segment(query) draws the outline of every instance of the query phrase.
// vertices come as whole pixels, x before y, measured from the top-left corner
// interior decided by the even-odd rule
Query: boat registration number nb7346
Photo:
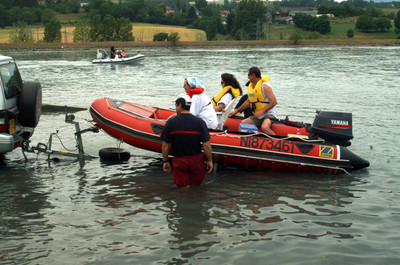
[[[256,137],[242,137],[240,142],[240,146],[245,147],[251,148],[260,149],[274,150],[282,152],[293,153],[294,147],[294,143],[292,142],[281,140],[274,141],[274,140],[270,138]]]

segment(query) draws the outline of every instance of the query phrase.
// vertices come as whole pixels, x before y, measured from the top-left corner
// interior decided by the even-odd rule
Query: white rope
[[[297,139],[301,140],[305,142],[313,143],[324,142],[323,140],[314,140],[306,139],[298,137],[294,137],[290,136],[289,137],[281,138],[274,137],[270,135],[266,134],[262,132],[255,133],[243,135],[229,134],[226,129],[224,131],[216,133],[213,132],[209,134],[216,135],[226,134],[227,136],[239,138],[246,137],[250,137],[260,135],[276,140],[289,140]]]

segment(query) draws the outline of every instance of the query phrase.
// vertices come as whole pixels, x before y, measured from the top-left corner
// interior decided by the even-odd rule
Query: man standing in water
[[[172,166],[174,182],[178,187],[186,187],[200,185],[204,179],[206,171],[209,173],[213,170],[212,151],[211,146],[209,141],[210,137],[206,124],[202,119],[190,114],[191,100],[188,95],[181,95],[175,102],[177,115],[169,119],[166,124],[161,135],[162,143],[163,165],[163,171],[169,173],[171,170],[171,165],[168,158],[170,146],[172,150],[173,160]],[[204,149],[204,154],[202,154],[201,147]],[[205,169],[205,156],[207,160]]]
[[[248,89],[248,99],[237,109],[232,112],[230,116],[235,115],[250,106],[253,112],[253,116],[251,116],[243,120],[242,123],[250,124],[254,124],[258,127],[260,127],[263,132],[270,135],[275,135],[274,131],[271,130],[272,123],[271,119],[276,119],[277,115],[277,111],[275,107],[277,103],[277,100],[273,92],[270,82],[270,78],[266,76],[261,76],[261,73],[258,67],[253,67],[248,70],[248,76],[250,83]]]

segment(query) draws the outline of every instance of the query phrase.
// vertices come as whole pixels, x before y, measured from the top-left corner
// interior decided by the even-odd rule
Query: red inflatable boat
[[[283,120],[275,120],[271,128],[277,135],[271,136],[251,130],[244,132],[240,125],[241,117],[228,118],[223,130],[211,130],[210,134],[214,160],[223,166],[241,166],[247,168],[251,167],[260,169],[265,168],[289,170],[339,173],[344,171],[365,168],[369,166],[369,162],[361,158],[347,149],[352,138],[352,117],[351,113],[325,111],[317,111],[316,117],[312,125],[300,122],[292,122],[287,118]],[[133,146],[151,151],[161,153],[161,141],[160,136],[167,118],[172,115],[175,111],[116,100],[108,98],[102,98],[93,102],[90,108],[91,115],[98,126],[111,136]]]

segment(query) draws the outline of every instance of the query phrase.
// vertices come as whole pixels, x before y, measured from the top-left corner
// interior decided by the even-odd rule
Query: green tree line
[[[390,18],[397,19],[398,15],[385,16],[381,10],[375,7],[373,3],[360,0],[343,1],[339,3],[331,0],[284,0],[268,6],[258,0],[243,0],[239,2],[230,2],[225,0],[223,6],[203,0],[196,0],[191,4],[186,0],[164,0],[161,4],[159,0],[134,0],[126,1],[92,0],[84,8],[84,18],[77,22],[73,40],[82,42],[91,41],[107,41],[114,40],[127,41],[134,40],[131,31],[131,22],[141,22],[184,26],[204,30],[208,40],[222,39],[252,40],[265,38],[262,28],[266,21],[267,12],[271,14],[273,23],[275,12],[283,6],[307,6],[318,5],[319,12],[325,14],[332,13],[342,17],[360,15],[357,29],[364,32],[375,31],[385,31],[391,28]],[[36,23],[46,25],[44,41],[50,42],[59,40],[57,31],[58,25],[54,19],[54,12],[79,12],[76,0],[46,0],[39,5],[37,0],[0,0],[0,26],[13,25],[18,22],[20,26]],[[292,18],[296,26],[308,31],[314,31],[325,34],[330,32],[330,23],[327,17],[314,17],[302,14],[297,14]],[[221,10],[229,10],[227,17],[222,17]],[[167,12],[167,4],[171,5],[175,12]]]
[[[78,13],[80,9],[80,4],[78,0],[45,0],[43,4],[39,4],[37,0],[0,0],[0,27],[11,26],[18,22],[23,22],[29,25],[36,24],[45,24],[51,21],[55,16],[55,12],[64,13],[64,14],[71,13]]]
[[[79,21],[76,26],[74,32],[74,42],[90,42],[113,41],[133,41],[134,37],[132,34],[132,25],[129,19],[123,17],[119,18],[115,18],[109,14],[106,14],[103,19],[100,15],[96,15],[91,18],[86,18]]]
[[[317,17],[301,13],[297,13],[294,17],[293,15],[293,21],[296,26],[304,30],[309,31],[315,31],[320,33],[321,34],[325,34],[330,32],[331,30],[330,23],[327,16],[326,15],[319,17]]]
[[[344,1],[324,0],[280,0],[282,1],[277,1],[276,5],[282,7],[312,7],[325,5],[326,6],[348,6],[345,8],[352,8],[356,10],[373,7],[378,8],[390,8],[393,6],[396,8],[400,8],[400,2],[396,1],[386,2],[371,1],[359,0],[348,0]]]

